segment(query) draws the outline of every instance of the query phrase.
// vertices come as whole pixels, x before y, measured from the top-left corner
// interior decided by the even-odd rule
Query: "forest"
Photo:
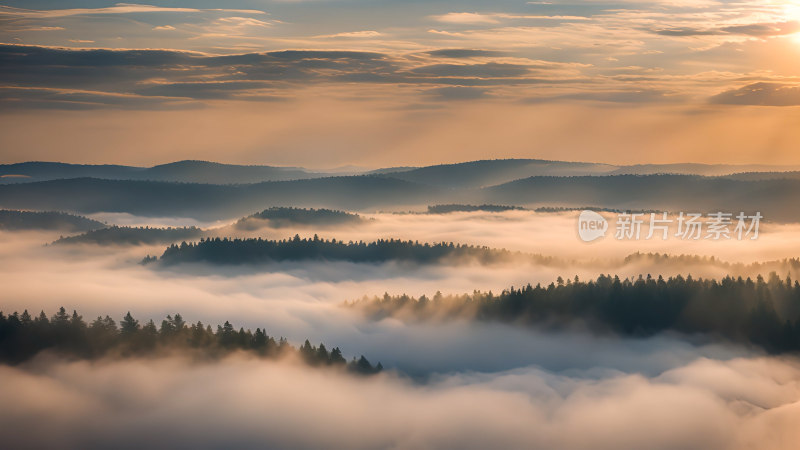
[[[256,328],[255,332],[242,328],[238,330],[228,321],[214,328],[201,322],[188,324],[180,314],[168,315],[158,328],[152,319],[141,325],[128,311],[117,326],[116,321],[107,315],[87,323],[75,310],[71,315],[62,307],[49,318],[43,311],[36,317],[31,316],[27,310],[6,315],[0,310],[0,363],[17,364],[30,359],[41,352],[48,351],[65,357],[83,359],[95,359],[108,356],[121,357],[138,357],[171,354],[218,358],[236,351],[243,351],[266,358],[278,358],[294,354],[311,366],[325,366],[342,368],[354,373],[367,375],[378,373],[384,369],[380,363],[374,366],[362,355],[347,362],[338,346],[328,350],[324,344],[315,347],[307,340],[298,348],[293,347],[285,338],[276,339],[266,334],[266,330]]]
[[[559,278],[556,283],[507,289],[498,294],[476,291],[471,294],[447,296],[438,293],[431,298],[424,296],[416,298],[405,295],[368,298],[346,303],[347,307],[358,308],[374,320],[390,317],[418,320],[443,320],[460,318],[511,323],[525,326],[564,327],[580,321],[596,332],[610,332],[625,336],[644,337],[668,331],[691,335],[700,334],[735,342],[755,345],[773,353],[800,351],[800,283],[773,273],[766,280],[759,275],[755,280],[729,277],[717,280],[678,276],[668,278],[648,276],[622,280],[618,276],[603,275],[589,282]]]
[[[392,260],[417,263],[434,263],[449,259],[464,259],[487,263],[507,261],[522,254],[502,249],[442,242],[433,244],[391,239],[382,239],[371,242],[346,242],[334,239],[324,240],[315,235],[311,238],[301,238],[296,234],[294,238],[283,240],[267,240],[260,238],[239,239],[223,238],[202,239],[196,243],[183,242],[179,245],[174,244],[167,248],[159,260],[164,264],[171,264],[189,262],[206,262],[218,264],[237,264],[276,261],[318,260],[335,261],[345,261],[357,263],[378,263]],[[532,255],[525,255],[531,258],[538,258],[544,263],[550,258]],[[151,262],[153,257],[147,257],[144,262]]]
[[[188,227],[171,227],[161,228],[148,226],[144,227],[113,226],[90,231],[79,235],[63,237],[54,242],[54,244],[87,244],[110,245],[133,245],[166,243],[197,238],[203,234],[203,229],[194,226]]]

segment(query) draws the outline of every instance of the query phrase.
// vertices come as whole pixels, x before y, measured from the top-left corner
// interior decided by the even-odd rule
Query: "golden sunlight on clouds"
[[[770,0],[732,3],[691,1],[624,1],[624,7],[609,7],[598,1],[569,6],[550,2],[498,3],[490,8],[387,4],[381,16],[368,9],[326,3],[317,5],[311,14],[302,2],[272,2],[261,11],[232,4],[231,9],[170,7],[124,4],[96,9],[77,4],[38,10],[0,5],[0,60],[6,69],[0,76],[1,144],[8,162],[31,158],[93,160],[145,163],[153,156],[165,161],[193,156],[223,161],[334,165],[365,161],[371,164],[416,164],[486,157],[534,157],[612,162],[754,162],[797,163],[797,110],[800,106],[800,3]],[[43,127],[59,131],[59,135],[35,132]],[[146,141],[146,151],[134,143]]]

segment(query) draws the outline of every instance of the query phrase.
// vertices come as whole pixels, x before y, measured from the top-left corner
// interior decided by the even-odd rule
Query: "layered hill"
[[[202,161],[186,160],[149,167],[142,167],[115,165],[99,165],[71,164],[52,162],[30,162],[0,165],[0,183],[13,183],[87,177],[92,178],[120,180],[136,180],[222,184],[244,184],[268,181],[279,181],[314,178],[331,175],[324,173],[317,173],[300,168],[252,165],[236,165]]]
[[[597,208],[620,210],[753,213],[759,211],[769,220],[787,222],[800,220],[800,210],[794,206],[800,189],[800,179],[795,172],[749,172],[735,175],[711,176],[680,174],[614,175],[620,168],[601,164],[552,162],[536,160],[494,160],[419,168],[404,168],[399,171],[369,175],[322,177],[252,183],[192,183],[168,181],[72,178],[35,182],[0,184],[0,208],[36,210],[59,210],[82,214],[117,212],[143,216],[188,217],[206,220],[229,219],[276,207],[292,207],[371,212],[378,210],[426,210],[429,205],[463,205],[468,209],[482,205],[500,205],[531,208],[571,208],[591,205]],[[700,170],[697,165],[681,165],[677,168]],[[201,173],[187,169],[187,179]],[[176,177],[175,168],[162,167]],[[531,173],[548,173],[548,175],[523,176]],[[107,170],[121,170],[117,165]],[[590,171],[591,175],[574,175]]]

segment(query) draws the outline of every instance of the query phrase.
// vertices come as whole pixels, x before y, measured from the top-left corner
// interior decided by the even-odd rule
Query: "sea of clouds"
[[[576,238],[574,217],[569,214],[536,214],[518,211],[501,214],[453,214],[445,216],[377,214],[357,227],[260,230],[258,236],[280,238],[299,233],[354,241],[391,237],[431,242],[454,241],[555,256],[569,263],[552,265],[515,261],[486,267],[471,263],[425,266],[394,263],[375,265],[321,262],[217,267],[198,264],[165,269],[137,264],[145,254],[160,254],[164,246],[43,245],[58,238],[58,232],[0,232],[0,311],[77,309],[87,320],[107,314],[118,320],[129,310],[140,322],[180,312],[186,320],[215,325],[229,319],[236,327],[263,328],[272,336],[284,336],[297,346],[305,339],[341,347],[347,359],[362,354],[388,368],[383,374],[369,379],[305,366],[292,361],[260,360],[241,353],[216,362],[200,362],[175,356],[150,359],[67,361],[47,354],[16,367],[0,366],[0,438],[13,448],[59,446],[73,448],[265,448],[720,448],[794,448],[800,437],[795,424],[800,417],[800,362],[794,357],[779,357],[705,338],[660,335],[641,340],[593,335],[579,326],[557,332],[464,320],[413,323],[389,319],[373,321],[341,303],[367,296],[406,293],[413,295],[497,290],[529,283],[549,283],[559,276],[587,279],[605,273],[670,275],[685,272],[681,265],[630,266],[619,261],[634,251],[707,254],[744,262],[792,257],[800,247],[800,230],[791,225],[769,225],[757,242],[683,242],[676,240],[635,244],[605,240],[596,245],[582,243]],[[705,276],[722,276],[720,267],[692,267]],[[227,234],[223,224],[214,232]]]

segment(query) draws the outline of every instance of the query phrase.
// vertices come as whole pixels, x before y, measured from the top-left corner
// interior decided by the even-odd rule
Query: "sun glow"
[[[784,8],[784,17],[786,22],[800,22],[800,0],[792,0],[787,2]],[[792,35],[793,39],[799,43],[800,43],[800,28],[799,30]]]

